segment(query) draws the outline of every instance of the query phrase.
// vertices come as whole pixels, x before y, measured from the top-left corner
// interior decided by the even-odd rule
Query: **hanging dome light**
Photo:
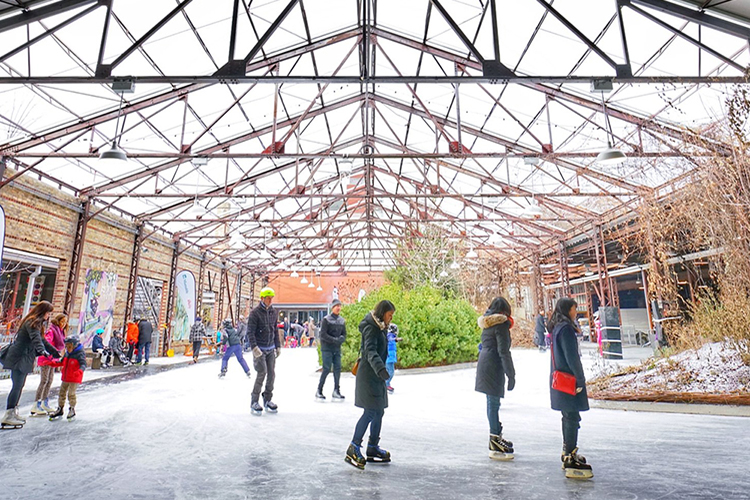
[[[244,239],[240,233],[238,232],[234,232],[230,239],[230,247],[234,249],[240,249],[244,247]]]
[[[311,278],[310,284],[309,282],[308,288],[315,288],[315,286]]]
[[[192,218],[200,218],[205,214],[205,210],[201,204],[195,199],[190,209],[188,210],[187,215]]]
[[[262,250],[259,253],[259,254],[258,258],[262,260],[268,259],[272,258],[271,254],[270,254],[265,246],[264,246]]]
[[[323,291],[323,289],[320,284],[319,284],[316,290],[320,292],[321,291]]]
[[[474,259],[478,257],[478,254],[474,251],[473,246],[467,254],[466,253],[466,258],[470,259]]]
[[[450,269],[456,270],[460,268],[460,264],[455,260],[449,265]]]
[[[439,276],[444,278],[448,276],[448,273],[444,270],[442,270],[439,275]]]
[[[298,272],[294,269],[291,274],[290,277],[293,278],[298,278],[299,276]]]
[[[525,218],[531,218],[535,219],[540,218],[543,214],[543,210],[539,205],[536,199],[532,198],[530,203],[523,211],[521,215]]]
[[[115,167],[122,166],[128,160],[125,152],[117,146],[114,140],[109,149],[102,151],[99,156],[99,165],[105,167]]]
[[[308,282],[308,281],[305,276],[303,271],[303,273],[302,278],[300,282],[302,284],[307,284]]]
[[[613,165],[621,163],[625,161],[627,157],[623,152],[618,149],[613,147],[609,142],[608,147],[599,153],[596,159],[596,163],[607,165]]]

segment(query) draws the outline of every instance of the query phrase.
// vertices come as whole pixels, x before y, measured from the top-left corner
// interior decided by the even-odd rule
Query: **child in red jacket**
[[[85,352],[77,336],[71,335],[65,339],[65,343],[66,353],[61,362],[57,362],[56,366],[62,366],[62,384],[60,388],[58,400],[58,407],[56,411],[50,415],[50,420],[55,420],[62,417],[66,396],[69,403],[69,412],[67,418],[69,420],[73,419],[76,415],[75,408],[77,400],[76,395],[76,390],[78,386],[82,381],[83,373],[86,368],[86,359]]]

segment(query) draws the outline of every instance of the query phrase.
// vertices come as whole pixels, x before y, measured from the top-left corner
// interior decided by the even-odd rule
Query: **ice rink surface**
[[[219,361],[205,358],[198,364],[124,382],[82,387],[78,395],[77,420],[50,422],[45,418],[29,418],[25,428],[0,432],[0,499],[246,499],[486,499],[750,499],[750,418],[648,413],[596,409],[583,413],[580,448],[594,468],[595,479],[584,482],[566,479],[560,467],[561,432],[560,413],[550,410],[547,386],[549,355],[530,350],[513,350],[517,374],[516,388],[503,400],[500,415],[506,438],[514,442],[517,458],[512,462],[492,462],[487,456],[488,431],[484,396],[474,392],[474,369],[415,374],[398,373],[392,382],[396,390],[385,413],[381,446],[393,453],[393,464],[369,465],[363,473],[342,461],[361,410],[353,406],[354,378],[348,373],[341,377],[346,403],[331,403],[332,375],[326,384],[326,403],[315,402],[317,356],[313,349],[285,349],[277,364],[275,401],[280,407],[277,415],[252,416],[249,412],[251,384],[236,361],[231,359],[227,378],[218,380]],[[24,389],[25,400],[37,388],[34,381]],[[24,405],[21,412],[28,414],[31,405]]]

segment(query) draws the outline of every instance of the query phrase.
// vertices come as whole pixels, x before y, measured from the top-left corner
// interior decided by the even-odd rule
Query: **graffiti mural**
[[[81,343],[86,347],[90,347],[95,331],[100,328],[104,329],[103,339],[106,346],[112,329],[117,279],[118,275],[104,271],[88,269],[86,273],[84,294],[79,321],[78,332]]]

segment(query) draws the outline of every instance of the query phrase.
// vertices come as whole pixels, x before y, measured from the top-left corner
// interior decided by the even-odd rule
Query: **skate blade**
[[[332,398],[331,401],[337,403],[341,403],[345,401],[345,399],[343,398]]]
[[[566,469],[565,474],[566,478],[575,479],[581,479],[583,480],[593,478],[593,472],[589,470],[570,469]]]
[[[11,424],[0,424],[0,429],[4,430],[8,430],[19,429],[23,428],[23,424],[17,424],[19,425]]]
[[[359,463],[347,456],[346,458],[345,456],[345,462],[360,470],[365,470],[365,465]]]
[[[369,463],[386,464],[391,462],[391,458],[386,459],[382,459],[373,457],[367,457],[366,461]]]
[[[326,399],[315,397],[315,401],[319,403],[326,403]]]
[[[257,416],[262,416],[262,411],[251,410],[251,414]]]
[[[31,413],[31,417],[42,417],[47,416],[50,414],[46,412],[42,413]]]
[[[500,461],[512,461],[514,458],[514,454],[509,453],[495,452],[490,452],[489,454],[489,458],[493,460]]]

